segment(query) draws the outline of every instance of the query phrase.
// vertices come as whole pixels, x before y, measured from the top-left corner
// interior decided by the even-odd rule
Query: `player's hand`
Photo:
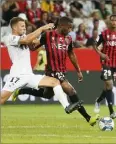
[[[106,54],[102,53],[101,54],[101,58],[105,60],[109,60],[108,61],[110,60],[108,56]]]
[[[55,23],[50,23],[48,24],[43,26],[42,28],[43,32],[44,30],[53,29],[55,27],[54,24]]]
[[[81,71],[79,72],[77,72],[78,78],[78,82],[82,82],[83,80],[83,76]]]

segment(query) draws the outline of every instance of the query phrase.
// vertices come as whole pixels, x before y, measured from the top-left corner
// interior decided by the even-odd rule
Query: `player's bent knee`
[[[76,89],[69,89],[67,93],[69,96],[72,96],[77,94],[78,93],[74,90]]]

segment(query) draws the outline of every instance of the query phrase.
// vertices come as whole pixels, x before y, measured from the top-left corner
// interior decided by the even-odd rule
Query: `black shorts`
[[[66,80],[65,77],[65,73],[61,72],[47,71],[46,70],[45,75],[48,76],[53,77],[59,80],[61,83]]]
[[[107,66],[103,65],[102,67],[101,78],[103,81],[111,80],[115,79],[112,77],[114,77],[114,73],[116,73],[116,68],[111,68]]]

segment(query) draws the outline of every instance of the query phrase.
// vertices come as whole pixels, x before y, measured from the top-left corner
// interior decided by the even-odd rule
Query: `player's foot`
[[[17,97],[19,94],[19,89],[16,89],[12,95],[12,101],[16,101]]]
[[[94,111],[95,113],[99,113],[100,111],[100,103],[96,102],[98,101],[96,99]]]
[[[100,117],[98,113],[97,115],[90,118],[89,123],[92,127],[93,126],[96,124],[97,120],[99,120]]]
[[[114,111],[110,116],[110,118],[115,119],[116,117],[116,113]]]
[[[71,104],[65,108],[65,112],[68,114],[72,113],[75,109],[76,111],[78,106],[78,101],[77,103]]]

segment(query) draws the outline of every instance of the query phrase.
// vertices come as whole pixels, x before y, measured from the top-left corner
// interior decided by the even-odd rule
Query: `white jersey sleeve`
[[[19,45],[19,41],[21,37],[19,36],[11,35],[10,44],[11,46],[15,46]]]

